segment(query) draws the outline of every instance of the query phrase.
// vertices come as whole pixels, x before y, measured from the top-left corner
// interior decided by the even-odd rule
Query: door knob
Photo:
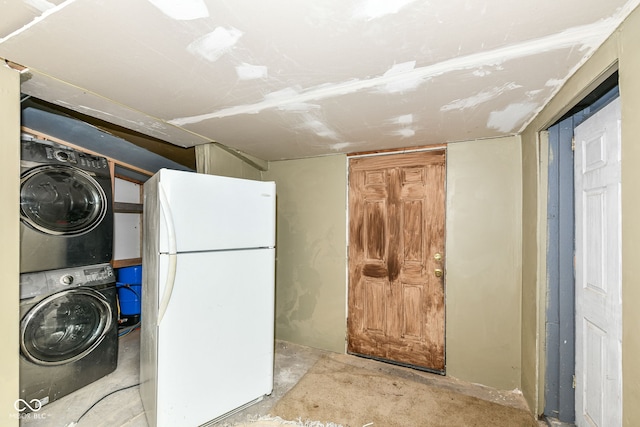
[[[434,272],[436,277],[441,277],[443,274],[443,270],[441,269],[435,269]]]

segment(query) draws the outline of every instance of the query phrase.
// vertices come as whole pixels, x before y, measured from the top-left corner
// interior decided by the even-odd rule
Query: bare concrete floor
[[[38,413],[24,414],[19,424],[24,427],[102,427],[148,427],[137,387],[116,391],[136,384],[139,380],[139,331],[135,331],[120,338],[120,348],[118,369],[113,373],[61,399],[43,407]],[[316,361],[327,352],[282,341],[276,341],[274,392],[261,401],[219,422],[216,427],[228,427],[267,415],[276,402],[290,390]],[[522,395],[516,392],[505,392],[478,385],[467,383],[450,378],[421,372],[420,375],[428,376],[433,383],[451,390],[501,404],[521,408],[526,406]],[[401,375],[407,369],[355,357],[353,363],[365,366],[376,364]]]

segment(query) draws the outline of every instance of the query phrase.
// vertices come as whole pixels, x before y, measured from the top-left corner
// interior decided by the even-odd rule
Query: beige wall
[[[522,320],[523,378],[523,392],[532,409],[540,413],[545,405],[542,398],[544,386],[544,341],[543,319],[545,305],[544,296],[546,285],[544,273],[540,267],[543,254],[540,248],[545,246],[543,235],[546,225],[543,215],[538,213],[546,193],[540,184],[540,174],[547,171],[539,169],[537,132],[546,128],[578,101],[586,95],[611,72],[611,68],[618,60],[622,111],[622,287],[623,301],[623,422],[626,427],[638,425],[640,419],[640,339],[637,332],[640,324],[640,311],[636,306],[640,298],[640,287],[637,282],[640,275],[640,221],[640,166],[640,144],[638,140],[640,127],[640,9],[636,9],[622,25],[566,84],[523,133],[523,189],[524,197],[523,236],[523,316]]]
[[[521,262],[519,249],[521,245],[521,158],[519,137],[449,144],[447,158],[447,320],[446,331],[447,371],[449,375],[502,389],[520,388],[520,302]],[[344,156],[331,156],[311,159],[272,162],[263,177],[277,182],[278,202],[278,250],[277,259],[276,334],[279,339],[344,353],[346,326],[345,300],[347,286],[346,267],[346,160]]]
[[[640,338],[638,333],[640,326],[640,310],[637,305],[640,300],[640,224],[640,60],[640,9],[636,9],[632,17],[626,21],[624,28],[620,35],[620,86],[622,105],[622,270],[623,318],[623,422],[626,427],[637,426],[640,422]]]
[[[341,155],[308,159],[270,162],[268,171],[263,173],[263,179],[276,181],[277,195],[276,338],[336,352],[345,352],[346,314],[346,157]]]
[[[199,173],[203,173],[231,177],[257,180],[261,180],[261,171],[251,165],[247,162],[219,147],[218,145],[212,143],[196,146],[196,168]]]
[[[520,387],[520,347],[521,255],[521,150],[519,137],[448,144],[447,155],[446,285],[446,341],[447,375],[497,388],[510,390]]]
[[[0,167],[0,182],[3,201],[0,205],[0,234],[2,238],[3,249],[0,261],[0,283],[2,283],[2,296],[0,300],[0,336],[2,340],[0,348],[0,426],[18,426],[17,413],[14,408],[14,403],[18,397],[18,361],[19,347],[18,343],[19,295],[19,226],[19,161],[20,157],[19,148],[20,110],[19,73],[0,64],[0,141],[2,157],[2,167]],[[10,415],[16,415],[15,419]]]
[[[538,172],[539,166],[539,139],[536,134],[531,135],[524,133],[522,140],[522,161],[523,205],[522,258],[523,262],[522,285],[521,363],[522,369],[521,384],[523,393],[532,411],[541,414],[543,409],[538,407],[541,402],[542,389],[538,381],[540,377],[544,377],[543,367],[539,363],[542,359],[544,340],[544,306],[539,305],[543,300],[539,293],[544,291],[540,286],[540,282],[546,278],[546,272],[542,271],[543,257],[546,253],[545,235],[539,236],[539,233],[546,233],[546,213],[540,213],[542,202],[546,207],[546,186],[540,186],[541,176]]]

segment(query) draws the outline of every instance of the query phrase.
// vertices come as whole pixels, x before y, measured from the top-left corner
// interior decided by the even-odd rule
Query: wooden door
[[[620,197],[621,175],[620,103],[619,97],[575,129],[576,261],[576,425],[581,426],[622,426],[622,365],[621,222],[621,201]]]
[[[394,155],[386,155],[351,159],[349,169],[349,284],[348,307],[348,352],[438,372],[445,372],[444,323],[444,229],[445,195],[445,150]]]

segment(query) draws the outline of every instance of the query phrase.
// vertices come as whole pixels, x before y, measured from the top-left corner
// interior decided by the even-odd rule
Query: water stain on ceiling
[[[572,74],[639,4],[640,0],[567,0],[525,0],[514,2],[455,0],[360,0],[292,1],[134,0],[7,0],[0,5],[0,57],[24,67],[21,92],[186,148],[213,141],[266,160],[290,159],[342,153],[412,147],[517,134],[527,125]]]

